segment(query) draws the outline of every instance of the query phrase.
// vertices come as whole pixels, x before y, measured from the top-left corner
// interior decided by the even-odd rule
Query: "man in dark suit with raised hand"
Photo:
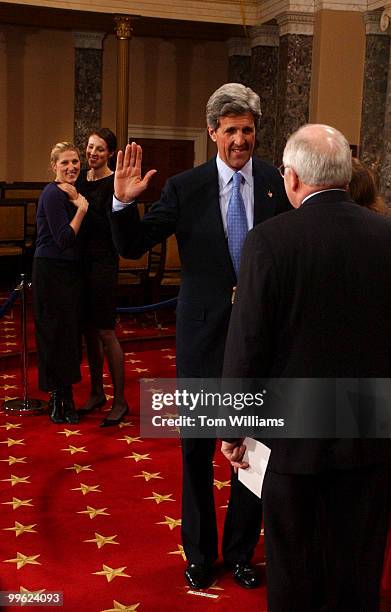
[[[309,125],[301,128],[289,138],[284,152],[282,172],[288,197],[295,209],[254,228],[249,234],[244,246],[238,288],[227,338],[223,374],[229,378],[248,378],[311,379],[324,386],[328,379],[344,378],[357,380],[364,389],[370,387],[363,378],[390,378],[391,371],[391,220],[357,205],[349,197],[347,189],[351,174],[351,155],[348,142],[340,132],[325,125]],[[269,612],[378,612],[379,588],[390,508],[390,439],[354,439],[348,439],[264,439],[271,452],[263,487],[263,495]],[[235,468],[244,467],[242,440],[222,442],[222,450]]]
[[[148,249],[175,233],[181,261],[182,278],[177,308],[176,346],[177,350],[177,376],[183,378],[217,378],[221,376],[225,342],[242,243],[248,229],[290,207],[277,169],[253,156],[257,129],[261,115],[259,97],[251,89],[235,82],[221,86],[207,102],[207,122],[209,135],[217,145],[218,155],[206,163],[168,179],[160,198],[140,221],[135,206],[122,204],[138,197],[146,187],[154,171],[141,178],[141,148],[134,143],[119,153],[115,181],[115,198],[112,224],[114,243],[123,257],[137,258]],[[212,582],[212,566],[218,556],[216,521],[213,491],[213,461],[216,439],[182,439],[183,468],[182,539],[188,563],[185,575],[190,587],[203,589]],[[223,538],[223,557],[239,584],[248,588],[257,586],[259,579],[250,561],[259,537],[261,522],[261,506],[233,475]]]

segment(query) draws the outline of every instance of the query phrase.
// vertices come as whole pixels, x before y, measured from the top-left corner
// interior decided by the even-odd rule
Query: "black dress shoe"
[[[245,588],[250,589],[258,587],[260,584],[260,578],[256,569],[249,564],[241,562],[243,563],[237,563],[232,565],[233,578],[239,585]]]
[[[64,417],[63,410],[63,404],[62,400],[58,397],[58,393],[55,391],[53,391],[50,398],[48,405],[49,413],[51,421],[56,424],[61,424],[66,422]]]
[[[100,427],[107,427],[117,425],[120,423],[129,412],[129,408],[127,404],[126,406],[120,415],[116,418],[110,418],[109,416],[103,419],[104,420],[100,423]]]
[[[208,588],[212,582],[212,571],[211,567],[206,565],[200,564],[189,564],[184,574],[187,582],[191,588],[197,589],[201,589]]]
[[[73,400],[72,400],[67,399],[63,400],[63,413],[65,421],[70,424],[78,424],[79,422],[79,416],[75,408],[75,404],[74,404]]]
[[[82,407],[78,410],[79,415],[82,416],[91,413],[96,410],[100,410],[106,403],[108,399],[104,396],[101,400],[99,400],[91,405]]]

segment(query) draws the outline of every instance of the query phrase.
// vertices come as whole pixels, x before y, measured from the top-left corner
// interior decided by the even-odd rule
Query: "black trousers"
[[[183,473],[182,521],[182,538],[184,550],[189,563],[211,564],[218,558],[218,544],[214,495],[213,459],[216,447],[216,439],[189,439],[183,438],[182,443]],[[262,505],[260,500],[238,481],[237,475],[232,472],[230,498],[225,521],[222,548],[223,557],[225,562],[230,563],[250,561],[260,536],[262,517]],[[225,460],[221,454],[221,462]]]
[[[263,489],[263,497],[267,567],[268,612],[378,612],[380,583],[390,510],[390,467],[386,463],[347,470],[335,470],[325,473],[310,475],[277,474],[270,471],[266,473]]]

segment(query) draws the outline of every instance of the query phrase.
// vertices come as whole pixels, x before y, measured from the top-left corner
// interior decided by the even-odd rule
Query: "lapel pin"
[[[273,193],[269,190],[267,194],[269,198],[272,198],[273,197]]]

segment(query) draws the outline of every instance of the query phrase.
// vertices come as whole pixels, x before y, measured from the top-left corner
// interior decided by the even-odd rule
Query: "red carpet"
[[[203,593],[191,594],[182,577],[185,566],[180,538],[181,472],[179,440],[141,440],[138,436],[138,418],[131,416],[121,426],[105,429],[97,427],[103,415],[92,414],[77,426],[57,426],[50,423],[47,415],[39,416],[10,417],[1,412],[0,417],[0,542],[0,591],[35,592],[61,591],[64,595],[63,610],[67,612],[93,612],[115,610],[161,611],[202,610],[232,611],[238,605],[251,612],[266,611],[265,587],[251,591],[242,590],[219,566],[215,584]],[[127,398],[133,412],[138,413],[137,377],[171,376],[174,372],[175,360],[174,351],[170,348],[126,354]],[[224,459],[216,454],[216,504],[220,529],[223,522],[229,489],[229,469]],[[1,398],[22,396],[17,371],[2,368],[0,375]],[[88,375],[84,365],[83,380],[75,389],[78,406],[82,404],[88,394]],[[36,386],[36,371],[33,367],[30,374],[30,397],[42,397]],[[255,559],[264,570],[261,546]],[[106,392],[110,399],[109,377]]]

